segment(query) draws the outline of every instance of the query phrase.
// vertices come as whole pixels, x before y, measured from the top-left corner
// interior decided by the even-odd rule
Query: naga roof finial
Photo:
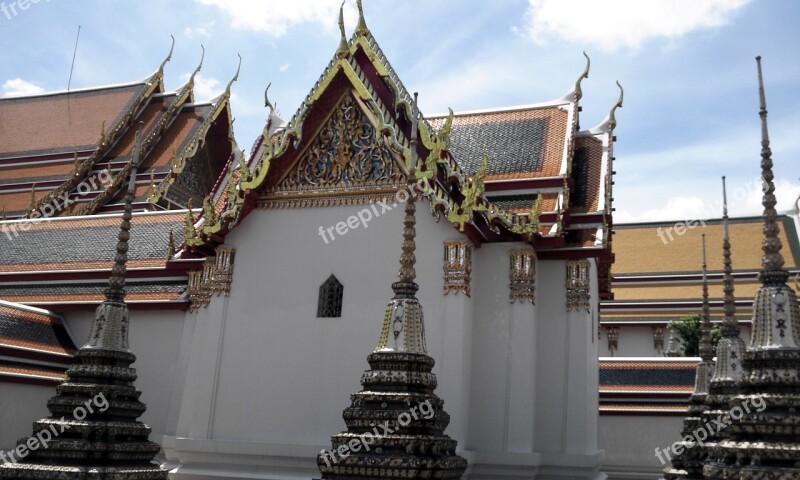
[[[29,206],[28,208],[29,212],[29,213],[35,211],[38,203],[38,202],[36,198],[36,183],[34,182],[31,187]]]
[[[775,208],[777,201],[775,196],[774,175],[772,170],[773,164],[771,153],[767,121],[767,112],[761,64],[761,56],[756,57],[758,72],[759,94],[759,114],[761,121],[761,170],[763,198],[762,203],[764,209],[762,214],[764,239],[762,243],[763,254],[762,259],[762,270],[759,275],[763,283],[785,283],[788,278],[788,273],[783,268],[784,260],[780,251],[782,247],[779,237],[779,228],[777,222],[777,213]]]
[[[275,111],[275,107],[273,103],[269,100],[268,93],[269,89],[271,86],[271,82],[270,82],[265,89],[264,96],[264,101],[265,105],[264,106],[270,110],[269,115],[270,115]]]
[[[204,47],[201,43],[201,51],[202,49],[201,58],[199,64],[190,76],[187,86],[189,89],[193,89],[194,85],[195,78],[197,74],[201,69],[203,64],[205,51]]]
[[[167,62],[171,61],[172,56],[174,49],[175,42],[175,38],[174,35],[170,35],[171,37],[171,47],[167,56],[162,62],[158,70],[159,73],[162,74],[165,66]]]
[[[581,84],[582,80],[589,77],[590,66],[591,62],[590,58],[587,53],[583,50],[583,54],[586,59],[586,65],[584,70],[581,74],[576,81],[574,91],[574,97],[576,102],[582,98],[582,93]]]
[[[342,58],[349,56],[349,48],[347,43],[344,23],[344,19],[343,10],[345,2],[343,1],[340,7],[338,24],[340,31],[340,42],[336,53],[337,57]]]
[[[369,31],[365,21],[365,19],[363,11],[362,0],[357,0],[357,6],[359,15],[358,22],[355,29],[355,34],[362,36],[366,34]]]
[[[615,81],[620,91],[620,94],[617,101],[611,109],[608,116],[608,129],[611,133],[614,130],[617,124],[615,117],[615,113],[616,109],[623,106],[624,91],[619,81]]]
[[[238,79],[242,62],[242,58],[240,54],[238,53],[237,52],[238,60],[239,58],[237,69],[235,74],[233,78],[229,81],[227,85],[226,84],[225,94],[228,95],[230,94],[230,89],[233,83],[237,81],[238,81]]]

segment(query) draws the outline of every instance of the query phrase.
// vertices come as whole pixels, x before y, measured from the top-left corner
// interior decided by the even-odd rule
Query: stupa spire
[[[37,449],[31,449],[27,456],[19,462],[0,465],[0,480],[27,480],[49,478],[64,480],[167,480],[168,472],[152,462],[161,447],[149,440],[150,428],[137,420],[147,409],[139,399],[141,393],[133,383],[137,377],[135,369],[129,366],[137,359],[128,346],[129,311],[124,300],[124,288],[135,179],[140,159],[141,123],[135,138],[134,156],[130,164],[130,178],[125,197],[125,204],[117,240],[116,253],[105,299],[98,307],[87,340],[78,352],[72,365],[67,369],[64,382],[57,387],[56,395],[47,402],[50,416],[34,422],[32,436],[18,440],[18,445],[31,445],[32,440],[41,439],[47,433],[48,442]]]
[[[760,478],[791,479],[800,478],[800,463],[796,454],[800,449],[797,413],[800,409],[800,382],[795,374],[800,368],[800,309],[795,292],[785,284],[789,274],[784,269],[781,255],[772,170],[772,163],[766,119],[767,115],[760,57],[756,57],[758,72],[759,99],[762,136],[761,161],[764,212],[763,217],[762,270],[759,275],[762,284],[754,298],[750,345],[743,354],[743,371],[728,407],[731,413],[730,439],[708,449],[710,458],[703,469],[707,479]],[[751,406],[738,419],[733,414],[740,404]]]
[[[783,269],[784,260],[780,252],[782,245],[778,237],[779,229],[777,222],[777,217],[774,179],[767,120],[767,112],[760,56],[756,57],[758,73],[759,105],[759,114],[761,122],[761,174],[763,186],[763,193],[762,204],[764,208],[762,217],[764,239],[762,245],[763,254],[762,259],[762,270],[760,277],[762,283],[785,283],[789,275],[787,271]]]
[[[713,351],[711,341],[711,329],[710,312],[708,292],[707,265],[705,234],[701,234],[702,254],[702,307],[701,330],[701,335],[699,347],[699,353],[703,362],[709,362],[713,360]]]
[[[664,469],[663,480],[703,480],[703,462],[705,458],[705,452],[693,442],[687,441],[686,438],[691,438],[693,433],[703,428],[703,414],[705,410],[709,387],[709,381],[714,371],[713,354],[711,347],[710,331],[711,327],[709,313],[705,233],[702,237],[702,274],[703,316],[701,323],[700,355],[701,360],[696,367],[695,388],[689,399],[688,413],[684,420],[681,432],[681,439],[676,443],[683,448],[682,452],[671,459],[671,464]]]
[[[398,195],[406,194],[403,240],[398,281],[391,284],[395,295],[386,307],[379,344],[368,357],[370,368],[361,376],[362,390],[352,395],[352,405],[343,411],[348,430],[333,436],[331,449],[321,451],[316,460],[324,480],[395,480],[415,478],[459,479],[466,470],[467,460],[455,454],[457,442],[443,433],[449,422],[449,416],[443,409],[444,402],[434,393],[438,382],[432,371],[435,361],[427,354],[422,307],[416,297],[415,246],[415,167],[418,159],[417,134],[419,114],[415,92],[412,111],[407,190],[401,190]],[[381,435],[388,430],[391,435]]]
[[[124,301],[125,293],[124,287],[125,283],[126,267],[127,261],[128,243],[130,236],[129,232],[131,227],[130,223],[132,216],[132,205],[134,197],[136,175],[137,175],[141,144],[141,131],[142,127],[140,124],[135,135],[134,157],[132,161],[128,186],[124,199],[124,209],[117,242],[114,263],[106,292],[106,301],[118,303]]]
[[[723,308],[724,314],[722,330],[722,335],[729,338],[738,337],[740,330],[735,316],[736,312],[734,292],[734,284],[732,272],[731,250],[730,243],[729,224],[727,204],[726,183],[726,177],[722,176],[723,194],[723,287],[724,297]]]
[[[419,113],[417,105],[417,93],[415,93],[412,108],[411,131],[409,146],[411,152],[409,157],[407,190],[399,192],[406,195],[402,249],[398,281],[391,284],[395,295],[387,306],[380,338],[374,351],[401,351],[426,354],[425,330],[421,305],[415,295],[419,288],[415,281],[416,277],[415,265],[416,261],[415,224],[416,200],[417,190],[414,181],[418,154],[417,150],[418,140],[417,136]]]

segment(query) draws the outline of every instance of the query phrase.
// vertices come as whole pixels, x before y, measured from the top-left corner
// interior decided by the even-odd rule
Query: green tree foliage
[[[668,327],[679,335],[682,349],[681,356],[691,357],[695,357],[699,356],[699,346],[701,335],[701,314],[694,313],[677,320],[669,320]],[[712,351],[716,351],[716,346],[721,336],[721,331],[719,326],[713,326],[711,332]]]

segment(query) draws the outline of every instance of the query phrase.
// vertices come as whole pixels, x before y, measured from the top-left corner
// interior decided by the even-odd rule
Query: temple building
[[[152,462],[160,449],[159,444],[149,441],[150,428],[137,420],[147,407],[138,400],[141,392],[135,388],[136,370],[130,366],[137,359],[129,347],[128,335],[130,319],[125,299],[125,281],[129,235],[135,191],[135,174],[140,163],[141,133],[140,128],[135,136],[130,178],[125,193],[122,217],[113,266],[104,300],[98,308],[86,342],[77,353],[54,397],[47,402],[50,415],[34,423],[32,435],[19,440],[13,450],[9,450],[10,462],[4,457],[0,469],[0,478],[7,480],[32,480],[50,478],[83,480],[88,479],[139,480],[167,480],[168,472]]]
[[[129,339],[150,439],[162,445],[159,460],[172,479],[227,478],[352,478],[353,470],[384,462],[443,478],[485,479],[522,478],[602,479],[603,454],[598,447],[598,304],[612,298],[610,288],[614,127],[623,95],[597,127],[581,129],[581,84],[589,75],[589,62],[561,99],[525,105],[425,117],[378,45],[362,14],[350,39],[343,33],[330,61],[294,115],[283,120],[270,105],[263,131],[249,152],[242,152],[234,141],[229,100],[236,75],[220,96],[205,103],[194,98],[193,79],[173,93],[162,86],[171,53],[150,77],[127,85],[0,99],[0,125],[9,133],[0,140],[0,339],[0,449],[10,450],[46,412],[47,401],[95,327],[93,312],[104,303],[129,177],[132,211],[124,303],[130,311]],[[396,434],[382,437],[372,448],[328,464],[322,452],[332,452],[386,420]],[[388,285],[397,272],[398,252],[404,271],[391,291]],[[404,405],[420,417],[403,426]],[[361,479],[383,474],[358,469]]]

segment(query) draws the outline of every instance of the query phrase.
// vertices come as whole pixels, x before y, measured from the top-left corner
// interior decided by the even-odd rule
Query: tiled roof
[[[0,299],[4,300],[37,304],[59,302],[98,302],[104,299],[108,284],[107,280],[95,282],[56,284],[50,283],[34,284],[30,283],[22,284],[0,284]],[[126,299],[130,301],[157,300],[175,301],[187,288],[187,280],[177,279],[159,280],[149,279],[141,281],[136,279],[128,279],[125,285]]]
[[[0,158],[4,157],[73,151],[77,149],[92,149],[100,138],[101,126],[105,121],[106,128],[110,128],[121,113],[147,85],[143,83],[98,89],[14,98],[0,98]]]
[[[71,357],[76,351],[76,347],[66,331],[61,317],[51,312],[31,308],[23,305],[0,301],[0,347],[10,348],[14,351],[25,350],[29,352],[37,352],[52,360],[51,356],[62,357]]]
[[[496,206],[513,213],[529,213],[538,194],[530,193],[532,194],[506,195],[487,195],[487,199]],[[543,193],[541,212],[552,212],[556,211],[558,194],[553,192]]]
[[[34,271],[41,270],[102,268],[110,264],[114,258],[120,219],[119,215],[68,217],[49,221],[27,222],[0,222],[0,229],[4,234],[0,236],[0,263],[4,272],[15,271]],[[166,258],[169,232],[172,231],[177,245],[182,241],[183,227],[183,213],[168,212],[155,214],[135,214],[132,221],[129,256],[129,267],[164,265]],[[21,229],[28,226],[27,232]]]
[[[546,177],[558,175],[564,159],[568,112],[561,108],[554,107],[524,108],[515,110],[455,115],[451,131],[451,152],[457,162],[467,174],[471,175],[478,171],[485,153],[489,157],[486,180]],[[444,123],[446,117],[433,117],[428,120],[434,128],[440,128]]]
[[[0,381],[25,381],[53,385],[57,385],[63,382],[66,368],[48,367],[44,367],[37,365],[30,365],[23,363],[0,361]]]
[[[708,271],[722,271],[722,226],[719,218],[702,223],[694,222],[694,228],[687,228],[682,221],[664,222],[641,224],[615,224],[614,242],[616,259],[612,271],[613,275],[628,274],[691,272],[700,273],[701,260],[700,256],[701,234],[705,234],[708,251]],[[730,220],[730,238],[733,267],[735,271],[748,270],[761,270],[761,258],[762,222],[760,217],[734,218]],[[786,263],[785,268],[794,269],[798,267],[797,234],[792,220],[787,217],[782,217],[779,237],[783,246],[782,252]],[[790,229],[794,242],[787,237],[787,229]],[[675,228],[680,222],[679,231]]]
[[[602,388],[614,386],[641,386],[645,388],[671,386],[694,386],[696,362],[667,363],[663,362],[634,361],[622,363],[600,362],[600,377],[599,382]]]
[[[161,167],[169,165],[176,150],[179,151],[183,148],[188,140],[196,131],[213,108],[211,105],[194,105],[183,107],[163,138],[150,153],[145,160],[145,166]],[[218,161],[224,161],[224,159]]]
[[[599,410],[601,414],[685,414],[688,404],[688,399],[693,391],[698,359],[645,360],[620,358],[620,359],[600,361],[599,383],[600,403]]]

